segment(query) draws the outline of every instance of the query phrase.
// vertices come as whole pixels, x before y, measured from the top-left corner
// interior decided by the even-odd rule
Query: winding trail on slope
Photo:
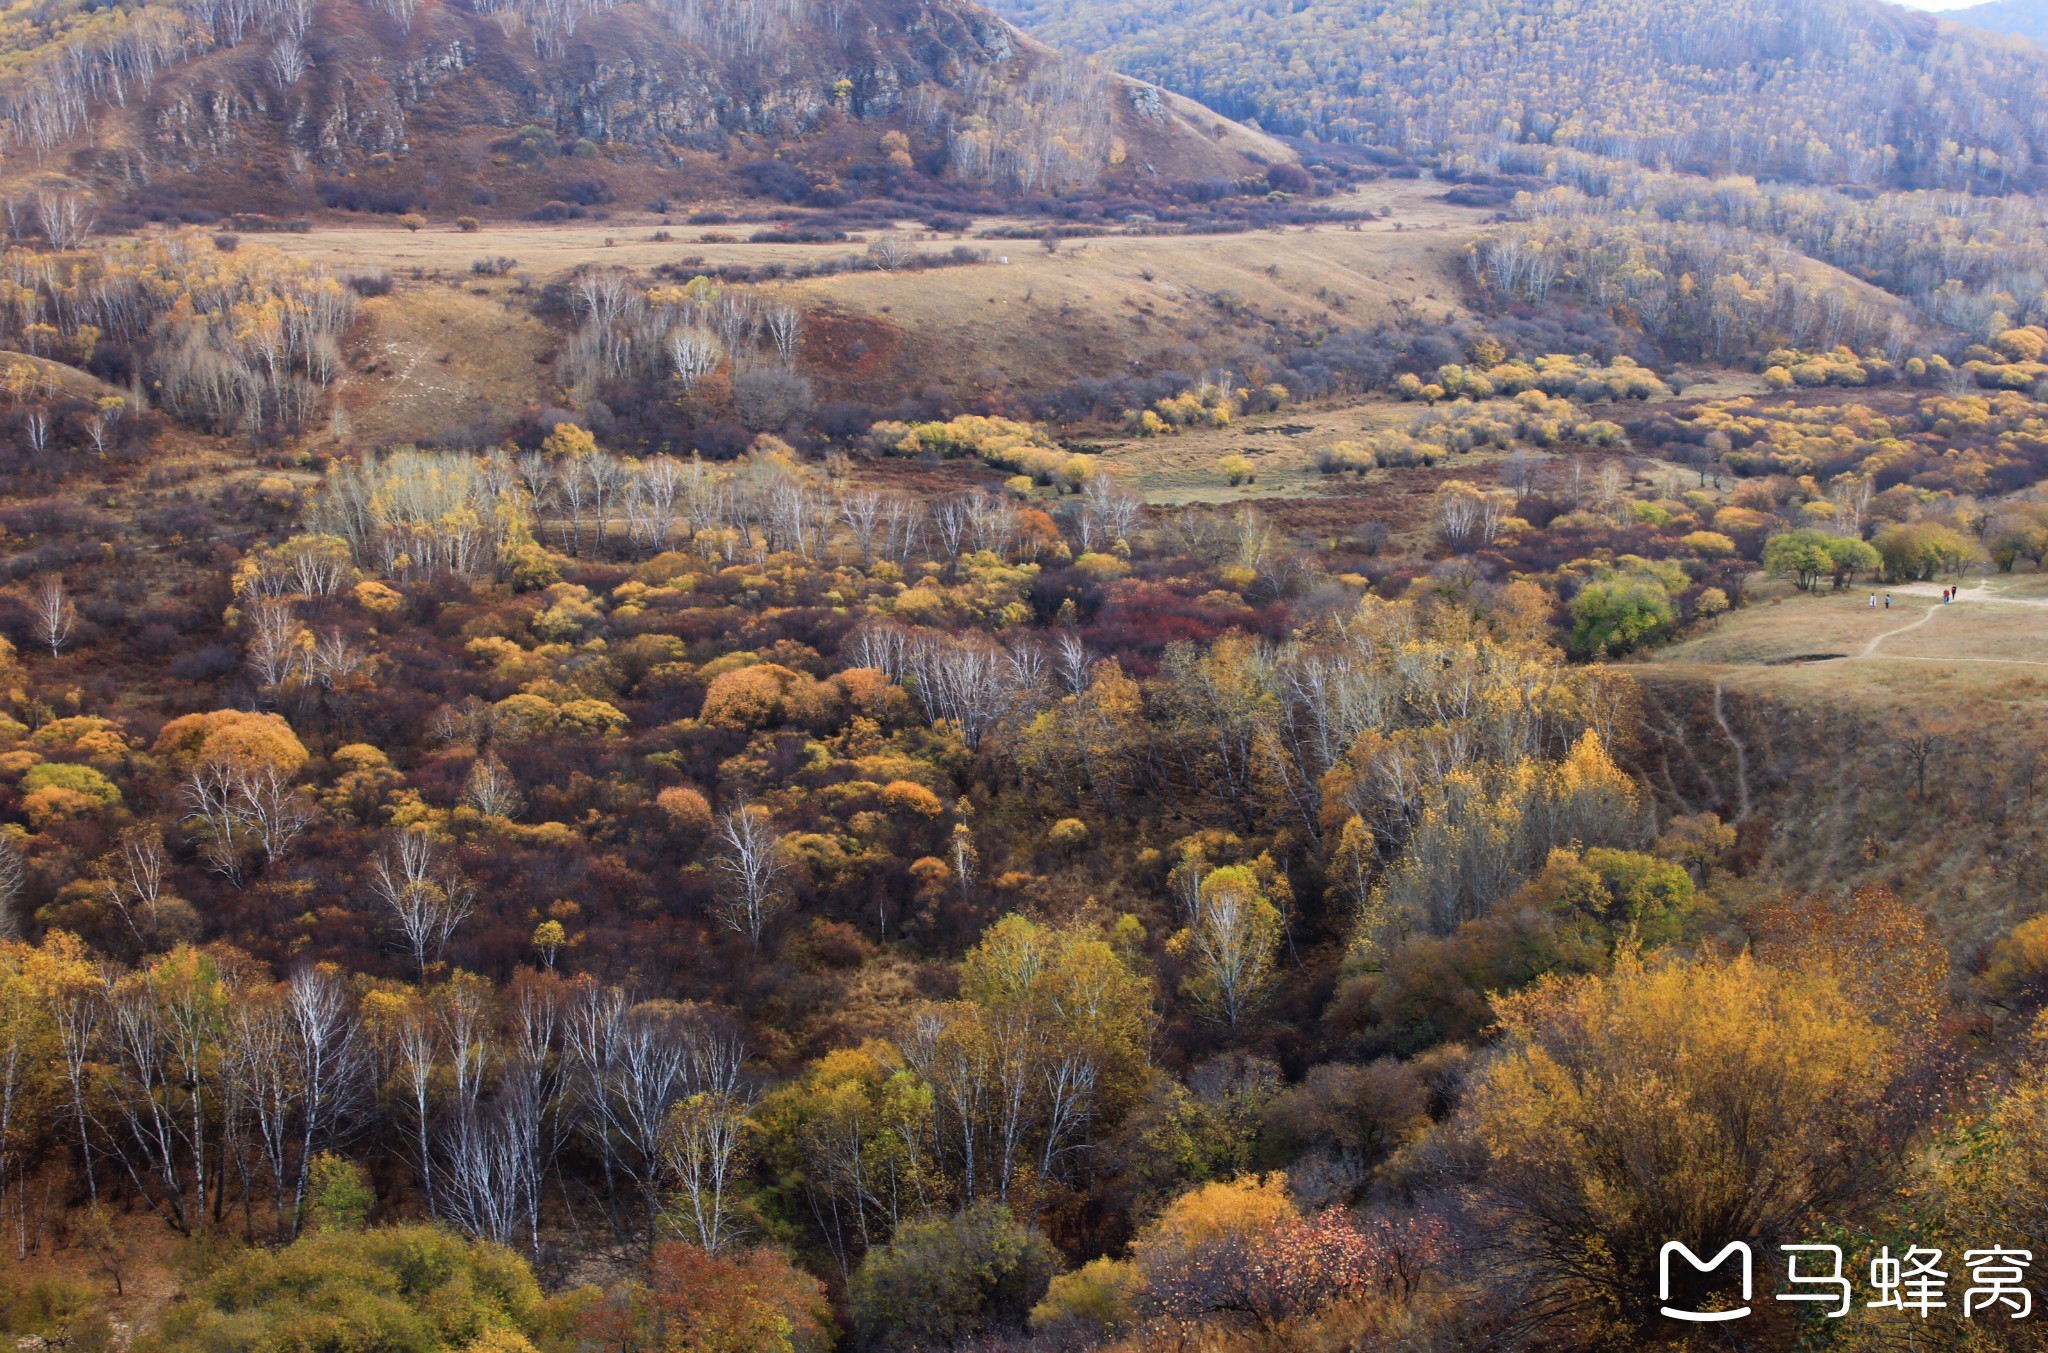
[[[1965,594],[1959,594],[1957,599],[2031,607],[2048,607],[2048,597],[2013,596],[2002,590],[1993,590],[1988,578],[1982,578]],[[1895,586],[1892,590],[1902,594],[1938,597],[1942,589],[1935,583],[1909,583]]]
[[[1859,651],[1832,661],[1880,660],[2039,666],[2048,667],[2048,661],[2011,658],[1894,654],[1877,651],[1887,640],[1928,624],[1946,605],[1938,601],[1912,622],[1881,632],[1869,640]],[[1713,678],[1713,718],[1734,753],[1739,808],[1734,823],[1745,821],[1753,811],[1746,747],[1726,714],[1725,689],[1730,673],[1723,673]],[[1988,579],[1980,578],[1967,595],[1969,601],[2048,608],[2048,598],[2005,596],[1991,590]],[[1907,584],[1892,589],[1900,594],[1938,597],[1941,589],[1932,584]]]
[[[1939,609],[1938,605],[1929,607],[1918,620],[1896,628],[1882,632],[1871,639],[1851,660],[1868,658],[1874,655],[1878,647],[1886,640],[1897,635],[1923,626],[1931,620]]]
[[[1716,676],[1714,684],[1713,713],[1717,723],[1733,749],[1737,780],[1739,808],[1735,821],[1738,825],[1751,815],[1752,803],[1747,767],[1746,748],[1725,715],[1724,702],[1724,689],[1727,676]]]
[[[1889,661],[1922,661],[1926,662],[2048,666],[2048,661],[2011,658],[1877,653],[1878,647],[1890,638],[1922,626],[1947,607],[1945,603],[1935,603],[1917,621],[1880,633],[1874,637],[1857,653],[1841,661],[1876,658]],[[1970,601],[1981,604],[1986,602],[2035,607],[2048,606],[2048,598],[2031,598],[2004,596],[1990,591],[1987,579],[1980,579],[1967,595]],[[1939,590],[1933,584],[1908,584],[1894,590],[1910,595],[1939,596]]]

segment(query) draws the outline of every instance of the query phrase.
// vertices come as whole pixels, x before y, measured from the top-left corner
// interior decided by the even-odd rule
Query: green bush
[[[70,1353],[98,1353],[115,1347],[114,1331],[107,1316],[101,1310],[103,1299],[91,1286],[62,1279],[44,1279],[16,1289],[0,1277],[0,1335],[14,1336],[7,1342],[22,1346],[66,1350]]]
[[[306,1203],[307,1224],[316,1233],[361,1231],[377,1199],[366,1172],[359,1164],[330,1153],[321,1153],[313,1160],[310,1171],[310,1188]]]
[[[1763,568],[1772,575],[1793,578],[1801,589],[1812,590],[1822,578],[1832,578],[1838,588],[1857,573],[1878,569],[1881,561],[1879,551],[1871,545],[1853,536],[1842,536],[1808,528],[1775,535],[1766,542],[1762,556]]]
[[[1542,874],[1530,884],[1530,898],[1556,910],[1576,912],[1596,920],[1616,935],[1632,932],[1645,944],[1669,943],[1679,938],[1698,903],[1692,878],[1682,866],[1638,852],[1596,846],[1581,854],[1569,848],[1553,849]]]
[[[1100,1257],[1077,1270],[1054,1277],[1043,1300],[1034,1307],[1030,1316],[1032,1332],[1057,1336],[1070,1334],[1082,1338],[1102,1338],[1132,1320],[1139,1281],[1137,1271],[1130,1262]]]
[[[323,1353],[435,1353],[463,1349],[503,1330],[501,1345],[520,1346],[516,1333],[535,1319],[543,1305],[540,1290],[526,1263],[511,1251],[488,1243],[468,1241],[436,1225],[406,1225],[352,1233],[339,1231],[306,1237],[280,1250],[248,1253],[224,1265],[199,1284],[191,1299],[171,1309],[156,1335],[137,1344],[146,1353],[208,1353],[231,1349],[319,1350]]]
[[[30,767],[19,783],[24,797],[41,790],[54,788],[74,793],[101,807],[109,807],[121,802],[120,790],[102,773],[89,765],[58,762],[43,762]]]
[[[1932,580],[1938,572],[1958,572],[1971,556],[1971,546],[1959,533],[1949,528],[1925,521],[1890,525],[1879,531],[1873,542],[1887,582]]]
[[[1653,577],[1621,574],[1585,584],[1569,607],[1573,622],[1571,645],[1574,651],[1586,655],[1618,655],[1663,635],[1674,625],[1678,614],[1665,587]]]
[[[1020,1327],[1059,1266],[1057,1253],[1043,1235],[1016,1222],[1002,1205],[983,1201],[957,1214],[904,1225],[890,1244],[870,1252],[853,1278],[848,1306],[864,1346],[885,1349],[947,1346],[992,1330]]]

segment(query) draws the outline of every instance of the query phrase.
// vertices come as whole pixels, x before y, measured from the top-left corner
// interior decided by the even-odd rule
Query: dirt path
[[[1989,602],[2036,607],[2048,607],[2048,598],[2032,598],[2004,596],[1989,591],[1988,580],[1982,579],[1966,593],[1958,593],[1957,603],[1939,603],[1930,607],[1917,621],[1881,633],[1871,639],[1861,651],[1844,660],[1856,660],[1876,658],[1888,661],[1920,661],[1924,662],[2048,666],[2048,661],[2010,658],[1878,653],[1877,649],[1887,639],[1923,626],[1950,604],[1961,604],[1964,599],[1974,603]],[[1939,597],[1944,589],[1932,584],[1905,584],[1892,590],[1910,595]]]
[[[1751,815],[1752,801],[1747,770],[1747,762],[1745,746],[1726,717],[1724,703],[1724,691],[1726,675],[1716,677],[1714,682],[1713,712],[1716,722],[1733,749],[1737,779],[1739,810],[1734,822],[1743,822]]]
[[[1980,578],[1974,587],[1958,594],[1957,601],[1986,602],[2033,607],[2048,607],[2048,597],[2029,597],[2015,596],[1992,590],[1988,579]],[[1897,586],[1893,591],[1913,595],[1938,597],[1944,589],[1933,583],[1914,583]]]
[[[1930,607],[1917,621],[1877,634],[1857,653],[1850,660],[1869,658],[1875,654],[1878,647],[1887,639],[1920,627],[1929,622],[1938,611],[1938,607]]]
[[[1983,664],[2048,666],[2048,661],[2025,659],[1953,656],[1910,655],[1899,654],[1880,654],[1875,656],[1886,661],[1915,661],[1939,663],[1976,663]]]

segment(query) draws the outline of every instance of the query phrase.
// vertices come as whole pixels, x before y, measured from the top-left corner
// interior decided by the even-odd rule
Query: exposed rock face
[[[561,39],[544,43],[529,26],[447,3],[423,6],[408,29],[355,0],[333,0],[319,9],[305,43],[311,68],[282,89],[271,54],[277,37],[253,32],[238,47],[208,52],[165,78],[143,111],[144,153],[161,170],[201,171],[212,158],[247,153],[250,137],[278,137],[319,167],[340,170],[369,155],[407,151],[411,122],[427,115],[438,125],[537,125],[560,135],[655,149],[670,144],[707,147],[729,135],[803,136],[836,104],[855,117],[890,116],[921,84],[948,89],[1019,56],[1012,30],[987,12],[955,3],[841,3],[770,25],[741,51],[726,51],[728,34],[692,32],[675,18],[633,2],[587,14]]]
[[[693,196],[721,166],[786,155],[810,159],[809,182],[829,186],[836,174],[926,173],[978,188],[1029,193],[1091,189],[1143,143],[1145,173],[1166,162],[1184,173],[1231,177],[1254,168],[1214,130],[1193,128],[1154,87],[1123,81],[1029,40],[969,0],[418,0],[325,0],[308,10],[282,5],[234,34],[180,27],[182,46],[135,98],[94,105],[73,119],[82,130],[43,146],[38,156],[63,152],[72,172],[127,194],[158,184],[157,194],[229,212],[301,212],[319,203],[378,211],[533,210],[558,197],[562,181],[611,177],[650,197]],[[23,120],[6,113],[26,96],[0,78],[0,131]],[[605,163],[581,169],[562,156],[595,149]],[[885,151],[880,138],[890,129],[906,133]]]

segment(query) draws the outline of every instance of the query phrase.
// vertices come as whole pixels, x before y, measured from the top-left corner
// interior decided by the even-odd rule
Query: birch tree
[[[791,904],[784,881],[790,867],[783,846],[783,836],[766,810],[744,802],[720,816],[715,837],[723,847],[713,862],[723,882],[712,912],[722,925],[747,937],[751,948],[758,952],[761,937],[767,926]]]
[[[76,630],[77,613],[68,596],[61,577],[57,575],[48,575],[38,581],[31,590],[30,605],[35,637],[40,645],[48,648],[53,658],[58,656],[71,641]]]
[[[373,865],[370,882],[374,894],[383,904],[423,980],[430,964],[438,961],[451,937],[473,909],[475,894],[473,886],[426,831],[410,828],[391,837]]]
[[[713,1255],[733,1244],[737,1230],[733,1192],[747,1165],[746,1137],[750,1105],[743,1096],[719,1090],[699,1090],[675,1105],[669,1113],[662,1144],[662,1164],[677,1193],[678,1224],[686,1238]]]
[[[1246,866],[1230,866],[1210,872],[1200,883],[1191,924],[1169,941],[1191,964],[1181,990],[1195,1007],[1209,1019],[1235,1029],[1258,1009],[1269,992],[1275,975],[1275,959],[1283,925],[1280,913],[1262,893],[1256,873]]]
[[[17,909],[28,882],[27,862],[17,842],[10,836],[0,835],[0,941],[17,938],[21,932]]]

